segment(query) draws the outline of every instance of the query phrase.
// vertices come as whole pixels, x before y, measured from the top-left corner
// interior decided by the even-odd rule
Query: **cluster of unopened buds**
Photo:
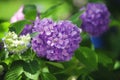
[[[11,53],[22,53],[28,49],[30,45],[30,42],[31,38],[29,34],[20,36],[16,36],[18,35],[14,32],[8,32],[2,40],[3,40],[4,44],[4,46],[5,50]]]

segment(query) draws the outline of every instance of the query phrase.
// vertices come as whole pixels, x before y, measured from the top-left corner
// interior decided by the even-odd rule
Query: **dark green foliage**
[[[31,20],[35,20],[35,19],[37,15],[37,9],[35,5],[24,5],[23,13],[24,13],[26,19]]]
[[[15,33],[19,35],[22,31],[24,28],[26,24],[30,24],[31,22],[26,20],[22,20],[11,24],[10,27],[10,31],[14,31]]]
[[[84,12],[82,11],[79,12],[70,17],[70,21],[71,21],[79,27],[81,26],[82,21],[80,19],[80,15]]]
[[[90,49],[85,47],[82,47],[77,50],[75,55],[78,60],[85,66],[88,71],[92,71],[97,69],[98,61],[98,57],[96,53]]]

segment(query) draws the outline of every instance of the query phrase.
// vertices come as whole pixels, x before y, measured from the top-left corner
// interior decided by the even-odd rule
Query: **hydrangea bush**
[[[61,3],[56,5],[51,7],[51,8],[44,12],[38,12],[38,11],[35,5],[25,5],[21,7],[18,11],[11,19],[8,26],[8,24],[9,23],[3,23],[7,25],[0,24],[0,26],[5,27],[7,28],[2,38],[0,34],[0,80],[112,80],[119,80],[118,74],[116,72],[116,75],[112,75],[118,68],[119,70],[119,64],[118,60],[115,60],[116,56],[115,53],[113,57],[113,55],[108,55],[110,51],[98,49],[95,48],[89,40],[89,36],[99,36],[109,29],[110,16],[110,12],[108,10],[106,5],[102,3],[88,3],[84,11],[79,11],[69,17],[69,18],[62,20],[51,17],[52,13],[52,12],[56,11],[56,7],[60,8],[58,7],[63,4]],[[105,77],[101,73],[104,69],[105,71],[104,75],[110,75],[109,77]],[[87,32],[89,35],[85,33],[83,32]]]

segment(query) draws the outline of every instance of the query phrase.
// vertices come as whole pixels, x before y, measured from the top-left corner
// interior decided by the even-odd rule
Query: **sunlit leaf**
[[[23,69],[22,64],[24,64],[24,61],[19,60],[14,62],[13,62],[10,69],[6,74],[5,76],[5,80],[18,80],[20,75],[23,73]]]
[[[51,7],[47,10],[45,12],[41,13],[41,16],[42,18],[50,16],[59,6],[63,4],[64,3],[59,3]]]
[[[114,68],[115,70],[120,68],[120,61],[116,61],[114,65]]]
[[[8,22],[4,22],[0,24],[0,38],[4,37],[5,33],[7,33],[8,32],[10,23]]]
[[[40,72],[38,71],[34,74],[32,74],[28,72],[24,71],[25,76],[31,79],[38,80],[38,79]]]

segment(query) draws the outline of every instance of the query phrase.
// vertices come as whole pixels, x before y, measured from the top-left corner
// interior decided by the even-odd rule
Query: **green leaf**
[[[110,26],[120,26],[120,24],[118,20],[116,20],[112,19],[110,23]]]
[[[38,35],[39,33],[40,32],[35,32],[30,34],[31,38],[32,38]]]
[[[37,9],[35,5],[25,5],[23,11],[24,14],[26,19],[31,20],[35,20],[35,19],[37,15]]]
[[[33,60],[36,55],[32,49],[30,47],[29,49],[22,54],[21,53],[22,60],[26,61]]]
[[[91,76],[84,74],[86,75],[81,75],[76,79],[79,80],[94,80]]]
[[[23,65],[24,71],[29,72],[31,74],[36,74],[37,72],[40,68],[40,66],[39,66],[37,61],[33,60],[35,61],[30,61],[30,62]]]
[[[50,73],[42,73],[42,80],[57,80],[55,76]]]
[[[8,54],[10,53],[6,52],[4,53],[8,55],[8,57],[2,61],[4,62],[8,65],[12,63],[14,61],[19,60],[19,58],[18,54],[14,54],[9,56]]]
[[[64,69],[64,68],[63,64],[55,62],[46,62],[49,64],[58,68]]]
[[[59,3],[51,7],[47,10],[45,12],[41,13],[42,18],[47,17],[53,13],[54,12],[55,12],[58,7],[64,3],[62,2],[63,3]]]
[[[8,22],[4,22],[0,24],[0,38],[4,37],[5,33],[8,32],[10,23]]]
[[[24,74],[29,78],[34,80],[38,80],[38,79],[40,72],[38,70],[37,73],[33,74],[32,74],[28,72],[24,71]]]
[[[114,65],[114,69],[117,70],[115,69],[120,69],[120,61],[116,61]]]
[[[18,80],[20,76],[23,72],[23,68],[22,63],[23,65],[24,61],[19,60],[14,62],[13,62],[10,69],[6,74],[5,76],[5,80]]]
[[[24,61],[20,60],[16,60],[18,61],[14,61],[11,66],[10,71],[8,71],[6,75],[5,80],[9,80],[13,79],[14,80],[19,80],[17,79],[21,77],[20,76],[24,71],[25,76],[31,79],[38,80],[39,74],[40,74],[40,70],[38,69],[40,69],[38,63],[35,61],[31,61],[28,63]],[[14,73],[14,71],[15,71],[15,72]]]
[[[4,60],[5,58],[6,52],[4,50],[0,50],[0,61]],[[2,45],[0,45],[0,46],[4,46]]]
[[[44,67],[43,69],[42,67],[42,72],[45,73],[49,73],[49,71],[48,67]]]
[[[4,69],[3,65],[0,65],[0,75],[4,70]]]
[[[74,56],[70,61],[66,62],[62,62],[62,63],[64,66],[64,70],[60,71],[63,73],[67,73],[68,74],[72,73],[73,70],[76,69],[76,68],[78,64],[78,61]],[[73,65],[75,66],[71,66],[71,64]]]
[[[79,17],[80,17],[80,15],[84,12],[82,11],[81,11],[77,13],[72,16],[71,16],[69,20],[71,21],[78,26],[80,26],[82,22]]]
[[[28,24],[30,24],[30,22],[26,20],[22,20],[11,24],[10,27],[10,31],[14,31],[15,33],[19,35],[22,31],[23,30],[25,25]]]
[[[76,58],[85,66],[88,71],[92,71],[97,69],[98,62],[98,58],[96,53],[90,49],[86,47],[80,47],[75,53]]]
[[[98,53],[98,62],[103,64],[104,66],[108,66],[108,65],[113,63],[112,59],[106,55],[102,53]]]
[[[0,62],[0,67],[1,65],[0,70],[0,75],[1,75],[6,71],[8,71],[8,65],[6,63],[2,62]]]
[[[17,80],[21,74],[22,74],[23,70],[21,66],[17,66],[19,67],[14,67],[16,68],[12,69],[6,73],[5,80]]]

